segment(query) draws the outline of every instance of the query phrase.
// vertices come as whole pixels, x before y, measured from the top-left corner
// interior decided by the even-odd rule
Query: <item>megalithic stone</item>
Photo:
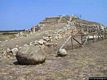
[[[36,65],[36,64],[45,62],[46,58],[45,53],[44,54],[43,49],[40,48],[42,47],[31,45],[27,46],[24,46],[17,52],[16,57],[18,63],[24,65]]]

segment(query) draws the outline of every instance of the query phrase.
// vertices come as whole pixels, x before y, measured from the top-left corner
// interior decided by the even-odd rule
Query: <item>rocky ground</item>
[[[68,51],[68,55],[64,57],[56,57],[55,55],[51,55],[48,57],[47,58],[45,63],[37,65],[21,65],[15,64],[16,59],[15,58],[15,57],[10,59],[6,58],[0,58],[0,80],[88,80],[89,77],[107,77],[107,40],[103,40],[101,41],[97,41],[99,42],[88,44],[90,45],[84,45],[86,46],[82,48],[74,49],[73,52],[70,48],[66,51]]]

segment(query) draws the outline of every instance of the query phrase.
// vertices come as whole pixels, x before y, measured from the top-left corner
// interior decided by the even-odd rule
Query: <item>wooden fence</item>
[[[103,29],[105,30],[100,30],[100,29],[94,32],[91,32],[83,33],[82,30],[78,31],[80,32],[75,34],[73,30],[72,30],[71,34],[65,41],[60,48],[60,49],[64,47],[69,40],[71,41],[71,47],[73,51],[74,47],[74,41],[78,43],[77,44],[81,47],[87,44],[91,44],[88,42],[92,41],[90,42],[95,42],[100,40],[107,39],[107,30]]]

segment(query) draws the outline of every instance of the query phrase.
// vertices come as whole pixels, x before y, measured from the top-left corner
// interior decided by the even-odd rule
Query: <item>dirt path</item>
[[[65,57],[62,58],[60,57],[51,56],[47,58],[46,62],[44,64],[36,65],[28,65],[30,66],[22,65],[14,65],[13,63],[15,60],[16,59],[0,61],[0,79],[3,80],[88,80],[88,78],[93,76],[96,77],[107,77],[107,40],[102,40],[104,41],[98,41],[100,42],[93,43],[82,48],[74,49],[73,51],[69,50],[68,51],[69,54]]]

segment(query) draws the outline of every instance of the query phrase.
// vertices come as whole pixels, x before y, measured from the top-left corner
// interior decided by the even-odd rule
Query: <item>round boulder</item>
[[[67,51],[64,49],[59,49],[58,53],[56,54],[59,56],[66,56],[67,55]]]
[[[19,64],[26,65],[35,65],[36,64],[45,62],[46,58],[46,57],[42,51],[39,46],[29,45],[31,46],[25,46],[21,48],[21,51],[20,49],[18,53],[17,51],[16,58]]]

